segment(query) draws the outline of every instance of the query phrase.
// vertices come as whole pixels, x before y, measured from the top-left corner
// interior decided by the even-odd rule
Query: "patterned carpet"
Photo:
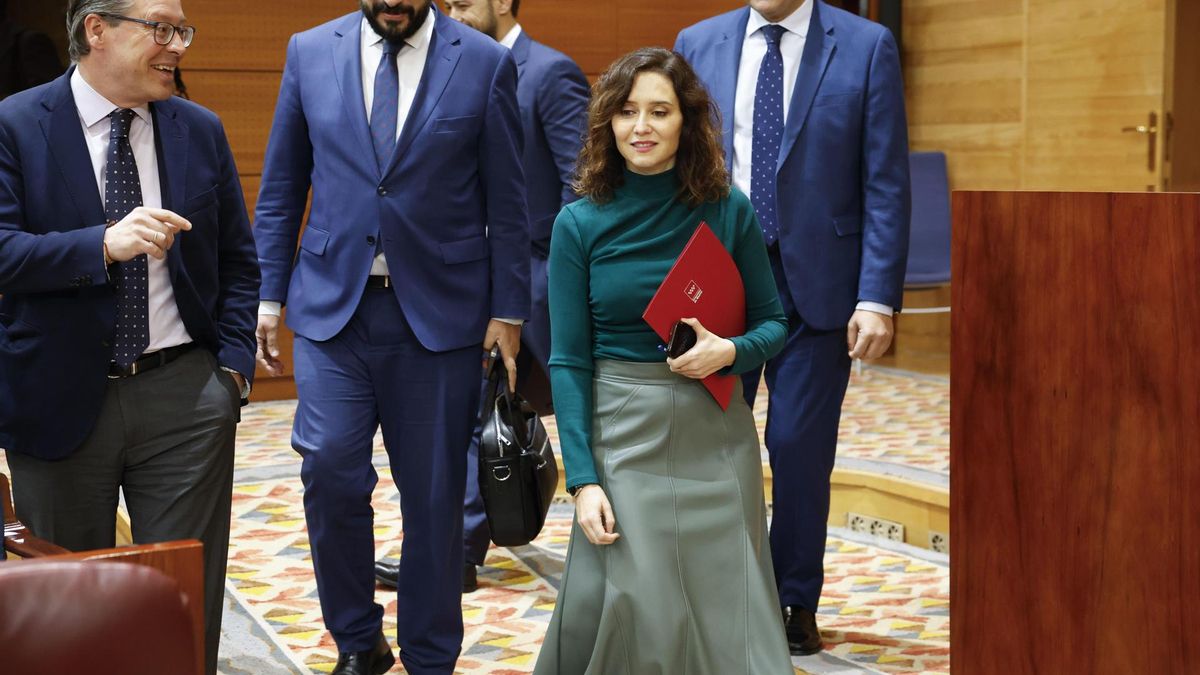
[[[228,586],[233,599],[281,648],[279,672],[330,672],[337,650],[322,624],[304,527],[298,458],[287,445],[295,402],[278,402],[245,408],[239,434]],[[948,560],[943,556],[892,542],[875,541],[847,531],[834,530],[827,543],[826,586],[819,613],[827,650],[819,656],[794,659],[798,672],[825,673],[877,672],[892,673],[949,672]],[[553,606],[570,527],[571,506],[557,503],[543,535],[530,546],[515,549],[491,548],[480,578],[480,589],[462,599],[467,633],[457,671],[465,675],[530,673]],[[945,478],[948,467],[948,382],[868,368],[852,382],[845,406],[838,462],[863,462],[882,471],[915,471]],[[378,556],[397,556],[402,536],[398,497],[386,468],[386,457],[377,437],[376,464],[380,478],[374,497]],[[385,633],[394,638],[395,595],[380,588],[375,598],[386,608]],[[223,673],[244,672],[236,655],[223,653]],[[756,410],[761,432],[765,419],[762,396]]]
[[[337,651],[321,621],[303,516],[298,457],[288,446],[294,400],[248,406],[239,429],[226,609],[220,671],[227,675],[317,674],[332,671]],[[820,674],[949,672],[949,566],[947,556],[832,528],[826,550],[826,585],[819,612],[826,650],[817,656],[793,659],[798,673]],[[531,545],[515,549],[491,548],[479,580],[481,589],[462,598],[466,635],[457,673],[503,675],[531,672],[554,603],[570,528],[571,506],[557,503],[542,536]],[[948,485],[949,384],[944,378],[925,377],[870,368],[853,378],[845,404],[837,464]],[[387,470],[379,437],[374,460],[380,476],[374,499],[378,556],[397,556],[402,536],[398,497]],[[395,594],[379,589],[375,599],[386,608],[384,632],[394,640]],[[765,422],[765,395],[760,396],[755,410],[761,432]]]

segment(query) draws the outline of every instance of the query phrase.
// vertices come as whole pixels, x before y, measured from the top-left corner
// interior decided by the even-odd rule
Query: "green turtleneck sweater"
[[[757,219],[748,198],[734,187],[726,198],[693,209],[675,198],[679,184],[674,169],[647,177],[625,170],[623,185],[617,189],[613,200],[601,205],[584,198],[563,208],[554,223],[549,260],[549,301],[552,336],[550,368],[556,418],[568,487],[599,482],[591,455],[591,427],[593,411],[593,364],[596,358],[640,362],[666,361],[661,340],[640,316],[700,222],[704,220],[730,252],[742,276],[746,295],[746,334],[730,338],[736,349],[736,359],[727,372],[737,374],[757,368],[783,347],[787,328]]]

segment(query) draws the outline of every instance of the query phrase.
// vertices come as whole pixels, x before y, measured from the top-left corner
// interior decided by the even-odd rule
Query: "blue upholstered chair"
[[[949,187],[945,154],[941,152],[912,152],[910,156],[911,192],[912,202],[909,252],[905,280],[905,288],[924,288],[942,285],[950,281],[951,220]]]

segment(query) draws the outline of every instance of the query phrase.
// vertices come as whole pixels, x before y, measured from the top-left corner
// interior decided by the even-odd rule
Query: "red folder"
[[[745,331],[745,297],[743,281],[733,258],[706,223],[701,222],[644,311],[642,318],[665,342],[674,324],[682,318],[695,318],[709,331],[725,338],[743,335]],[[714,374],[703,379],[705,386],[723,410],[728,408],[737,376]]]

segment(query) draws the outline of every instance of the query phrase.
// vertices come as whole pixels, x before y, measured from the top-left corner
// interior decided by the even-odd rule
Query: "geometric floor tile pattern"
[[[223,647],[221,672],[260,675],[331,672],[337,650],[322,624],[305,529],[297,457],[289,446],[294,400],[248,405],[239,424],[227,592],[238,613],[235,623],[227,612],[226,628],[262,636],[276,645],[277,666],[255,660],[249,670]],[[949,673],[949,564],[945,556],[832,528],[826,550],[826,584],[818,614],[827,649],[819,656],[794,659],[799,673]],[[542,536],[530,546],[510,549],[492,547],[479,577],[480,589],[462,599],[466,635],[457,673],[504,675],[531,672],[553,605],[570,527],[570,505],[556,504]],[[870,368],[853,376],[844,405],[837,462],[887,472],[893,469],[949,481],[949,381]],[[378,556],[397,556],[402,536],[398,497],[387,469],[379,438],[374,459],[380,477],[374,496]],[[385,634],[394,639],[395,595],[379,588],[375,599],[385,608]],[[765,421],[765,391],[760,393],[755,413],[761,434]],[[546,426],[557,441],[552,417]],[[392,673],[404,672],[398,662]],[[8,470],[0,455],[0,470]]]
[[[322,673],[332,671],[337,650],[322,624],[304,524],[298,459],[289,446],[294,401],[249,405],[239,428],[228,587],[238,602],[275,640],[295,668],[279,672]],[[831,530],[826,557],[826,586],[818,613],[827,649],[819,656],[794,660],[799,673],[920,673],[949,671],[949,560],[927,551],[866,538],[848,531]],[[570,525],[571,506],[557,503],[540,538],[531,545],[514,549],[491,548],[479,577],[480,589],[463,597],[465,640],[456,673],[505,675],[531,672],[553,607]],[[870,369],[855,377],[847,396],[838,455],[941,473],[948,469],[948,383]],[[398,496],[386,468],[386,459],[378,437],[375,459],[379,480],[374,496],[378,556],[398,556],[402,537]],[[377,588],[376,601],[385,607],[385,635],[394,640],[395,593]],[[761,429],[766,417],[760,403],[756,411]],[[399,662],[391,672],[404,672]]]

